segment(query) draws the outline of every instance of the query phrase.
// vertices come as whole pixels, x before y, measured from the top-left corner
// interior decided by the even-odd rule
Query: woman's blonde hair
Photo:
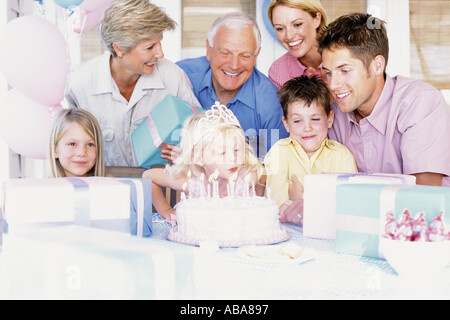
[[[272,0],[268,8],[268,16],[273,26],[273,11],[275,7],[280,5],[285,6],[296,9],[300,9],[310,14],[314,19],[318,13],[322,14],[321,15],[321,23],[317,29],[317,33],[324,29],[327,24],[327,18],[325,10],[319,0]]]
[[[198,164],[198,160],[200,160],[206,148],[214,142],[217,136],[225,136],[230,134],[234,134],[238,137],[238,141],[244,148],[244,163],[242,169],[249,172],[260,169],[262,166],[254,154],[246,140],[243,129],[238,125],[232,123],[221,117],[218,121],[208,121],[207,117],[211,114],[215,116],[219,113],[216,109],[212,109],[190,117],[185,122],[182,129],[180,146],[181,152],[172,165],[167,165],[166,169],[174,178],[186,177],[190,170],[193,177],[199,177],[204,171],[203,167]]]
[[[148,0],[114,0],[109,8],[105,12],[102,20],[100,29],[104,42],[111,54],[115,57],[116,53],[113,47],[113,43],[126,52],[130,51],[133,48],[141,41],[152,39],[158,36],[167,30],[174,30],[177,24],[162,10]]]
[[[54,120],[50,135],[49,148],[49,156],[51,173],[54,178],[59,177],[65,177],[64,169],[61,165],[59,159],[56,158],[55,150],[59,142],[72,123],[76,122],[93,138],[96,146],[96,162],[93,168],[89,171],[87,175],[96,176],[105,176],[105,169],[103,149],[103,139],[99,123],[93,115],[85,110],[76,108],[74,109],[65,109],[59,112]]]

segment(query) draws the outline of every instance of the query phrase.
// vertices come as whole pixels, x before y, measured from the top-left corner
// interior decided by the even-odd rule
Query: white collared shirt
[[[111,74],[110,67],[110,52],[106,53],[85,63],[69,74],[65,99],[69,108],[81,108],[89,111],[96,117],[100,124],[103,133],[105,162],[105,166],[137,166],[131,140],[131,135],[144,119],[167,94],[171,94],[196,106],[201,106],[193,92],[191,82],[182,69],[167,59],[159,59],[153,72],[148,75],[141,75],[129,101],[122,96]]]

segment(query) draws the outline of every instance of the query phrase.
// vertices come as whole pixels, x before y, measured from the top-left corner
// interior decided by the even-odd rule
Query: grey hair
[[[261,47],[261,33],[256,21],[246,14],[241,12],[232,12],[224,15],[218,18],[212,25],[209,31],[208,36],[208,41],[211,48],[213,44],[215,36],[219,28],[223,26],[230,29],[238,30],[242,30],[248,26],[252,26],[257,46],[255,54]]]

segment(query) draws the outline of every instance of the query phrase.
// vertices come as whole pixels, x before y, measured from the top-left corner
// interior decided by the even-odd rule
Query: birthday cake
[[[177,225],[168,233],[168,239],[177,242],[193,245],[199,245],[203,241],[215,241],[221,247],[237,247],[245,245],[265,245],[286,241],[290,236],[279,222],[278,207],[276,201],[263,197],[249,196],[247,197],[226,197],[220,198],[204,197],[183,199],[177,206],[176,211]]]

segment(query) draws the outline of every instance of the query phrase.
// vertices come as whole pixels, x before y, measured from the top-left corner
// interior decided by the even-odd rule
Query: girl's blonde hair
[[[193,177],[197,177],[204,173],[204,168],[197,163],[202,157],[203,153],[207,147],[213,143],[217,136],[224,136],[230,134],[235,134],[238,138],[239,143],[244,147],[244,159],[243,170],[250,172],[255,170],[259,173],[262,166],[254,154],[246,140],[243,130],[234,116],[235,122],[219,116],[220,111],[213,108],[211,110],[205,111],[197,115],[189,117],[185,122],[182,129],[180,146],[181,152],[172,165],[167,165],[166,168],[169,174],[176,178],[186,177],[190,170]],[[210,115],[215,118],[213,121],[209,120]]]
[[[49,156],[51,173],[54,178],[59,177],[65,177],[64,169],[61,165],[59,159],[56,158],[55,150],[59,142],[72,123],[77,122],[94,140],[97,153],[95,166],[88,172],[88,175],[97,176],[105,176],[105,169],[103,149],[103,139],[99,123],[93,115],[85,110],[76,108],[74,109],[65,109],[59,112],[54,120],[50,135],[49,148]]]
[[[136,46],[139,42],[155,38],[167,30],[174,30],[176,26],[175,21],[170,18],[165,12],[148,0],[114,0],[109,8],[105,12],[101,24],[100,30],[106,46],[110,52],[114,57],[117,56],[112,43],[116,43],[118,47],[127,52]]]
[[[325,10],[319,0],[272,0],[268,8],[268,16],[273,26],[273,11],[275,7],[280,5],[285,6],[296,9],[300,9],[310,14],[314,19],[318,13],[322,14],[321,15],[321,22],[319,26],[316,31],[318,33],[326,27],[327,23],[327,18]]]

